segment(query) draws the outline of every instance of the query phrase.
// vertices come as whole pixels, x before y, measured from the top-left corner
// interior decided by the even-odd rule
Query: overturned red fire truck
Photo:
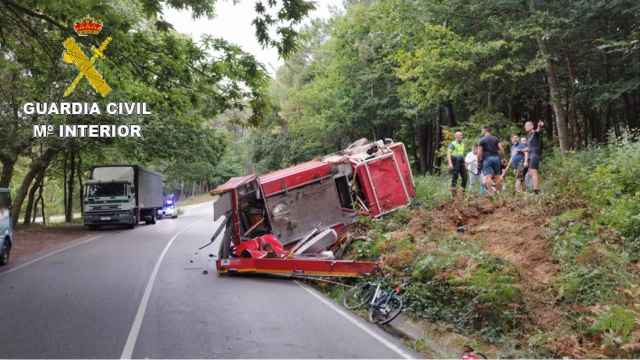
[[[371,273],[378,265],[374,262],[335,259],[334,252],[346,237],[346,228],[359,215],[378,217],[402,207],[407,206],[415,195],[412,173],[404,144],[388,140],[372,142],[362,139],[340,152],[260,176],[252,175],[232,178],[211,192],[220,197],[214,204],[214,218],[216,230],[212,239],[219,247],[216,265],[219,273],[260,273],[290,276],[333,276],[354,277]]]

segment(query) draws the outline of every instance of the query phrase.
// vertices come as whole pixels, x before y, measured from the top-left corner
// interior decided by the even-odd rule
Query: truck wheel
[[[149,218],[145,222],[147,225],[151,225],[156,223],[156,218],[154,214],[152,213]]]
[[[136,214],[135,213],[132,217],[132,223],[128,225],[128,228],[131,229],[135,228],[135,227],[138,223],[138,219]]]
[[[8,264],[10,256],[10,251],[11,247],[9,242],[7,241],[9,240],[5,240],[5,241],[0,252],[0,266],[3,266]]]
[[[86,224],[87,229],[93,231],[97,230],[98,226],[97,228],[97,225],[91,224],[87,225]]]

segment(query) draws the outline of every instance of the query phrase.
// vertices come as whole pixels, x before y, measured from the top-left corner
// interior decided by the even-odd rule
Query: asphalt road
[[[0,270],[0,358],[320,358],[400,358],[414,355],[398,341],[374,326],[353,316],[310,288],[291,280],[263,278],[217,276],[209,250],[197,251],[198,247],[207,242],[212,232],[212,204],[208,203],[188,208],[182,218],[162,220],[151,226],[141,225],[132,230],[114,229],[95,232],[96,236],[28,262],[11,266]]]

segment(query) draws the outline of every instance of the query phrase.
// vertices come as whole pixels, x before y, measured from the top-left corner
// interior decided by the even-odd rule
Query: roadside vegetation
[[[498,346],[498,355],[522,357],[637,357],[640,353],[640,308],[636,302],[640,293],[640,243],[639,210],[640,143],[627,136],[608,145],[564,155],[554,154],[545,158],[543,195],[518,194],[508,191],[492,199],[472,194],[463,199],[451,200],[446,177],[433,176],[416,178],[418,192],[415,205],[377,221],[362,219],[359,228],[368,239],[352,243],[349,256],[359,259],[380,259],[389,283],[406,284],[403,291],[407,304],[406,313],[415,318],[446,323],[459,332]]]

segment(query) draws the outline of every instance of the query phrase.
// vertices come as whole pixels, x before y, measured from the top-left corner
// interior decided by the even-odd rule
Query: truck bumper
[[[342,277],[359,277],[366,276],[374,272],[378,266],[376,262],[343,260],[332,260],[316,258],[264,258],[260,259],[252,258],[233,258],[229,259],[219,259],[215,262],[218,273],[243,273],[266,274],[285,276],[319,276]]]
[[[87,225],[116,224],[131,224],[133,221],[133,214],[129,211],[107,211],[103,212],[88,212],[84,214],[84,224]]]

